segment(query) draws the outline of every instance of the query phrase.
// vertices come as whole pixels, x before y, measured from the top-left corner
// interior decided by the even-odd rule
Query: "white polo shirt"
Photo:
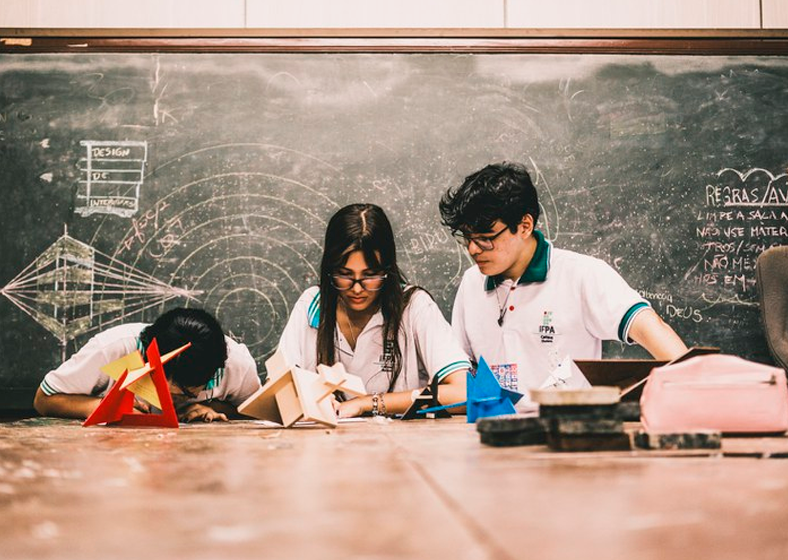
[[[636,314],[649,307],[649,303],[627,284],[621,276],[602,260],[573,252],[553,248],[540,231],[533,231],[538,246],[528,268],[517,282],[483,275],[477,265],[466,271],[460,284],[453,308],[452,323],[454,331],[467,353],[476,363],[483,356],[504,387],[522,392],[540,387],[549,375],[568,356],[572,359],[601,359],[602,341],[616,339],[629,343],[629,328]],[[502,325],[497,323],[502,315]]]
[[[424,290],[416,290],[403,313],[399,342],[402,359],[402,368],[393,390],[397,392],[425,387],[434,376],[441,380],[453,372],[469,369],[470,363],[437,305]],[[368,392],[388,392],[390,370],[385,366],[391,362],[383,350],[383,316],[379,310],[358,335],[355,350],[351,349],[340,328],[336,328],[336,340],[337,358],[348,372],[361,377]],[[284,354],[287,362],[311,371],[316,370],[320,299],[319,288],[315,286],[308,289],[302,294],[296,303],[280,339],[279,348]]]
[[[48,395],[60,394],[80,394],[104,397],[115,381],[99,370],[100,368],[140,348],[139,335],[147,325],[143,323],[130,323],[113,327],[94,336],[76,353],[68,360],[46,375],[40,386],[43,392]],[[261,386],[254,360],[245,345],[236,342],[225,336],[228,353],[224,368],[220,368],[195,399],[186,402],[202,402],[210,399],[228,402],[236,406],[244,401]]]

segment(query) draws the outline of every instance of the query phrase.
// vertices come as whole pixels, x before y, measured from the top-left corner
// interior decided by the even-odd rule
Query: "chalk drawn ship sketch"
[[[98,330],[139,312],[177,297],[193,299],[197,293],[168,285],[151,276],[102,253],[89,245],[70,237],[66,232],[1,290],[0,293],[56,337],[64,350],[68,341],[80,335]]]

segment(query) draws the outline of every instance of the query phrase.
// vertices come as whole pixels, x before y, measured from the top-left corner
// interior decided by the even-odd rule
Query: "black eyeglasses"
[[[352,289],[356,283],[360,284],[362,288],[367,291],[379,291],[383,287],[387,274],[357,278],[349,276],[335,274],[331,276],[333,286],[340,291],[346,291]]]
[[[188,399],[196,399],[200,392],[205,388],[201,388],[196,394],[186,387],[176,382],[172,382],[173,386],[177,387],[180,390],[180,394],[176,393],[171,396],[178,397],[182,396]]]
[[[467,236],[460,231],[456,230],[451,233],[457,242],[467,249],[472,241],[481,251],[489,251],[494,249],[494,241],[509,228],[505,226],[502,230],[489,237]]]

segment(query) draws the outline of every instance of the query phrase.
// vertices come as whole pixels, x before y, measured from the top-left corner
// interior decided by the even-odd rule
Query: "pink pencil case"
[[[788,391],[785,372],[778,368],[745,360],[731,355],[715,354],[696,357],[685,361],[656,368],[652,371],[645,385],[641,399],[641,420],[646,431],[661,433],[684,433],[703,430],[711,430],[730,433],[781,433],[788,430]]]

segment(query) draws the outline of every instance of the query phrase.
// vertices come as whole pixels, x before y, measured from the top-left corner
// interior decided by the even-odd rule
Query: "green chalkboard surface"
[[[558,247],[590,253],[612,264],[691,345],[713,346],[759,361],[770,361],[759,318],[754,271],[757,255],[768,246],[788,243],[788,58],[760,56],[469,54],[53,53],[0,55],[0,383],[6,407],[26,407],[43,375],[99,330],[123,321],[149,321],[169,305],[203,306],[214,311],[229,332],[246,343],[260,365],[272,351],[298,293],[315,282],[325,224],[332,213],[350,202],[372,201],[387,209],[398,235],[401,264],[411,280],[429,289],[448,317],[456,287],[470,261],[439,224],[437,201],[443,191],[486,163],[503,160],[522,161],[533,171],[545,213],[539,226]],[[641,356],[640,351],[611,344],[607,355]]]

